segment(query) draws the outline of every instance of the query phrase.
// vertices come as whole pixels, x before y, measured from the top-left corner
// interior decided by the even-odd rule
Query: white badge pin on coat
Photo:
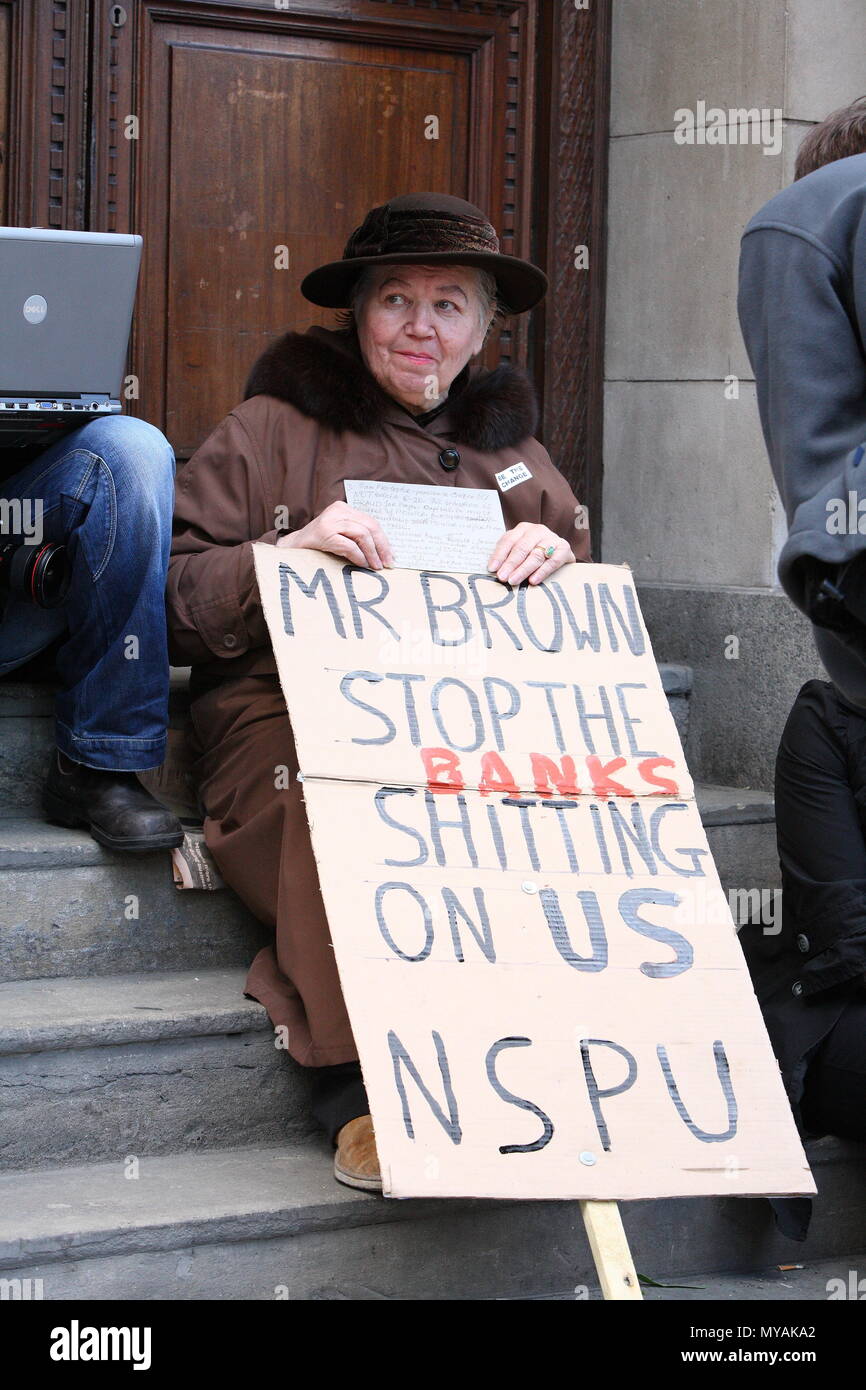
[[[532,474],[523,461],[512,465],[496,474],[495,477],[500,491],[504,493],[516,485],[531,478]]]

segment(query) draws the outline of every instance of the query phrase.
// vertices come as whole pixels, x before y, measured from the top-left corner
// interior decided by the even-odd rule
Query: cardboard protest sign
[[[621,1199],[670,1195],[812,1193],[814,1189],[694,800],[693,790],[627,569],[600,565],[568,565],[543,586],[512,589],[486,574],[360,570],[322,553],[255,545],[256,569],[297,747],[318,870],[343,990],[363,1065],[387,1195]]]

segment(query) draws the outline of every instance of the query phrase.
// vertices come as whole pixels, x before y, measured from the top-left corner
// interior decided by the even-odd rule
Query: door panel
[[[142,223],[149,226],[148,284],[165,286],[165,336],[153,333],[142,350],[142,401],[150,402],[165,343],[165,418],[167,431],[180,455],[187,454],[238,399],[251,362],[276,334],[334,318],[301,297],[298,282],[313,266],[340,256],[345,239],[370,207],[408,186],[466,192],[467,75],[465,59],[433,54],[408,63],[406,51],[349,44],[322,44],[265,36],[232,52],[208,44],[208,34],[198,33],[194,44],[183,43],[183,32],[164,26],[162,59],[153,62],[150,109],[169,114],[159,127],[146,125],[141,136],[162,162],[161,138],[165,139],[164,165],[170,170],[167,194],[142,203]],[[425,112],[452,112],[454,140],[424,140]]]
[[[5,218],[14,225],[31,225],[64,229],[84,227],[87,43],[89,34],[87,0],[5,0],[0,5],[0,50],[8,42],[8,61],[1,63],[5,69],[8,95],[8,171]]]
[[[605,168],[610,0],[579,10],[566,0],[141,0],[0,0],[0,214],[8,224],[141,232],[146,254],[134,320],[129,369],[138,377],[140,394],[124,407],[165,428],[183,458],[236,401],[250,363],[270,335],[330,318],[301,299],[296,287],[307,269],[338,252],[366,209],[393,194],[426,186],[462,194],[491,213],[505,251],[530,257],[549,271],[552,292],[535,314],[504,323],[483,354],[488,365],[508,360],[530,366],[544,398],[541,437],[580,496],[589,502],[597,540],[600,520]],[[591,245],[592,273],[576,274],[571,251],[577,242]],[[425,139],[426,117],[439,118],[438,141]],[[288,249],[288,268],[276,270],[275,246]]]
[[[11,26],[12,12],[11,5],[0,2],[0,224],[6,225],[8,198],[8,167],[11,72]]]
[[[506,251],[528,254],[534,64],[531,44],[536,0],[462,0],[445,10],[424,0],[412,6],[361,0],[327,0],[268,13],[257,6],[129,1],[127,26],[112,31],[102,11],[95,15],[93,118],[97,134],[91,197],[92,225],[141,232],[145,248],[131,357],[141,393],[131,408],[163,427],[183,459],[238,399],[251,362],[275,334],[334,319],[299,296],[298,284],[309,269],[341,254],[346,238],[370,207],[400,192],[426,188],[467,197],[490,211]],[[527,325],[508,321],[485,351],[486,361],[526,361]],[[117,137],[127,109],[139,115],[138,140]]]

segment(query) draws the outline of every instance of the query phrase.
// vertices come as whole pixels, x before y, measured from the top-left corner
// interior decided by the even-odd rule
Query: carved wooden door
[[[145,245],[128,369],[138,383],[126,407],[163,428],[183,459],[239,398],[248,368],[270,337],[330,317],[301,298],[297,286],[308,269],[341,253],[344,242],[369,207],[401,192],[425,189],[455,193],[485,208],[497,227],[504,251],[532,257],[547,268],[556,288],[544,311],[507,322],[486,357],[530,366],[545,394],[544,433],[553,456],[590,504],[601,462],[587,457],[599,411],[601,274],[592,280],[571,273],[572,244],[601,237],[605,0],[579,11],[566,0],[311,0],[223,0],[124,0],[0,0],[0,217],[10,223],[140,232]]]

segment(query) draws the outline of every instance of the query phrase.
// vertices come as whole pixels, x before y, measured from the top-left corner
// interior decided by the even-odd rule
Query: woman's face
[[[385,391],[412,412],[421,413],[433,408],[447,393],[452,381],[483,345],[487,324],[482,324],[477,272],[473,268],[448,265],[437,267],[393,265],[378,267],[356,314],[361,351],[368,369]]]

